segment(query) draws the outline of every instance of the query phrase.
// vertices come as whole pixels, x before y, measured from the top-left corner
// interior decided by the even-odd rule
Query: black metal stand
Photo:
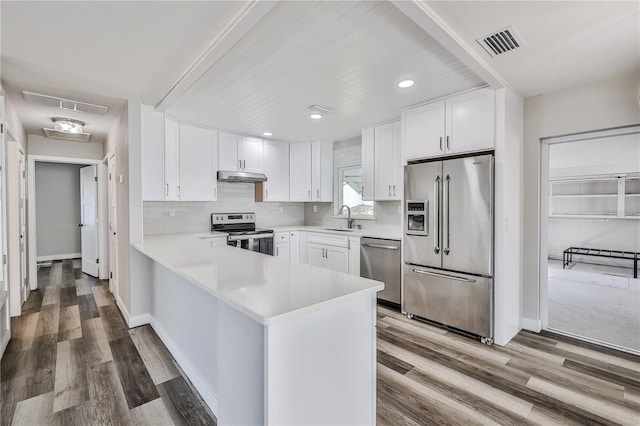
[[[634,278],[638,278],[638,260],[640,256],[640,253],[636,252],[618,251],[575,247],[571,247],[563,251],[563,270],[573,262],[573,255],[589,256],[611,258],[629,260],[633,260]]]

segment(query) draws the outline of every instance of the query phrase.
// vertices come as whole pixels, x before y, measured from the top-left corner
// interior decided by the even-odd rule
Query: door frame
[[[542,330],[548,330],[548,232],[549,196],[549,149],[551,145],[586,140],[626,135],[629,134],[640,133],[640,125],[632,125],[621,127],[589,131],[559,136],[540,138],[540,171],[539,228],[540,232],[539,237],[539,314]],[[579,338],[581,336],[571,336]],[[589,340],[583,338],[580,340]]]
[[[33,231],[28,233],[28,249],[29,269],[28,274],[31,291],[37,289],[37,240],[36,236],[37,232],[35,187],[35,166],[36,162],[43,162],[69,164],[92,165],[97,165],[98,183],[98,237],[99,259],[103,260],[103,265],[108,265],[108,253],[104,250],[104,246],[103,242],[106,237],[106,198],[104,182],[105,173],[102,159],[63,157],[40,155],[28,155],[28,210],[27,229]],[[99,279],[105,279],[108,277],[108,267],[101,267],[99,270]]]
[[[108,153],[103,160],[104,174],[107,178],[104,181],[104,196],[106,212],[104,224],[104,228],[106,237],[103,246],[105,250],[109,255],[108,265],[109,289],[113,294],[118,294],[119,289],[118,276],[118,250],[117,237],[115,242],[113,241],[111,231],[109,224],[110,220],[110,206],[113,202],[115,206],[114,221],[114,226],[117,231],[118,224],[117,209],[118,209],[117,186],[117,175],[109,176],[109,168],[111,164],[117,170],[116,152],[112,153]],[[111,198],[108,196],[111,191]]]

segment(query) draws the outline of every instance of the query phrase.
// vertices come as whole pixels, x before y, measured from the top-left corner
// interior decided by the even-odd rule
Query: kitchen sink
[[[353,232],[354,230],[354,229],[336,228],[326,228],[326,230],[332,231],[349,232]]]

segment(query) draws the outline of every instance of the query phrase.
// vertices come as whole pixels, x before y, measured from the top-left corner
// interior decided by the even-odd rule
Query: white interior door
[[[116,163],[115,155],[113,155],[108,158],[108,222],[109,266],[110,291],[116,295],[118,290],[117,273],[118,269],[117,246],[117,197],[116,174]]]
[[[9,326],[10,325],[8,303],[8,283],[6,275],[7,269],[5,265],[6,253],[6,245],[5,198],[4,185],[5,187],[4,172],[6,168],[4,160],[5,156],[5,139],[4,116],[4,97],[0,96],[0,196],[0,354],[3,353],[8,341],[10,331]]]
[[[27,298],[30,290],[28,285],[27,274],[27,262],[26,239],[26,200],[27,196],[26,191],[26,162],[25,155],[22,149],[18,149],[18,163],[20,176],[19,195],[19,230],[20,274],[20,294],[22,304]]]
[[[98,243],[97,220],[97,166],[94,165],[80,168],[81,213],[81,242],[82,264],[82,271],[90,276],[98,277]]]

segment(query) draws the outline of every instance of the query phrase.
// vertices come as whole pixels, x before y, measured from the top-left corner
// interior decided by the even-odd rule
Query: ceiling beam
[[[164,112],[192,85],[210,69],[239,41],[262,19],[275,7],[278,1],[266,1],[255,0],[246,2],[240,10],[215,37],[203,52],[183,73],[167,92],[156,106],[156,110]]]
[[[432,9],[428,6],[427,2],[423,0],[391,0],[392,4],[402,12],[462,62],[466,66],[494,89],[510,88],[507,82],[484,61],[480,56],[476,54],[458,34]]]

